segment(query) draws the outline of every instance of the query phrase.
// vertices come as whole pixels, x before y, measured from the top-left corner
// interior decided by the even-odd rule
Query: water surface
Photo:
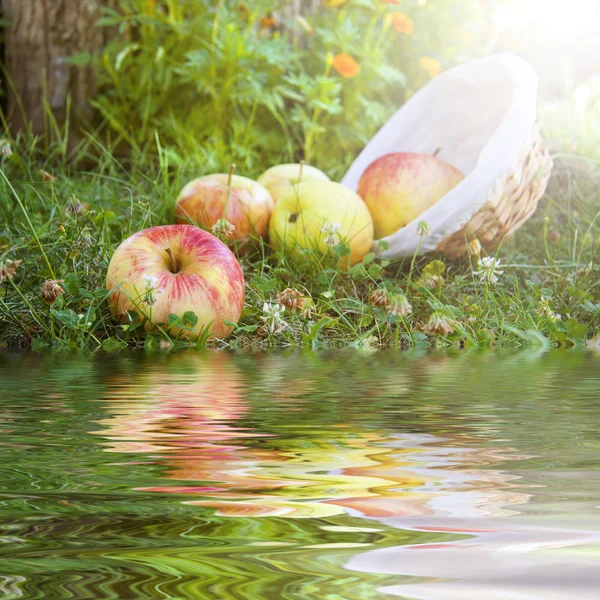
[[[426,354],[338,352],[240,355],[221,353],[84,355],[0,353],[0,598],[282,599],[359,600],[395,598],[444,599],[596,599],[600,582],[600,478],[598,474],[600,442],[600,356],[582,352]]]

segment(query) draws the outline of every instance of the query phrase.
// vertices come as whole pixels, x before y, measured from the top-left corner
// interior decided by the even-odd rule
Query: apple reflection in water
[[[443,440],[422,434],[402,435],[380,430],[376,431],[355,423],[311,426],[297,420],[302,401],[290,405],[292,419],[287,427],[276,426],[279,436],[257,442],[258,438],[269,438],[271,434],[240,426],[239,420],[251,415],[244,377],[231,356],[225,353],[187,354],[168,357],[163,364],[153,363],[152,370],[136,375],[135,394],[123,392],[132,388],[130,377],[114,380],[108,407],[113,416],[101,422],[105,429],[95,432],[105,438],[106,449],[111,452],[145,454],[147,458],[136,462],[155,462],[167,467],[162,483],[142,489],[162,493],[190,494],[187,503],[216,509],[218,514],[232,516],[254,516],[323,517],[349,512],[375,518],[430,515],[439,510],[450,511],[457,493],[461,495],[461,511],[499,513],[502,506],[526,501],[527,497],[510,490],[510,476],[500,471],[483,468],[507,459],[498,451],[480,449],[474,439],[472,448],[464,447],[468,440]],[[291,401],[288,386],[274,385],[263,391],[280,411]]]
[[[163,478],[169,480],[202,482],[201,485],[169,485],[146,488],[151,491],[176,493],[197,492],[224,492],[230,488],[243,489],[278,487],[291,483],[286,481],[262,480],[248,472],[259,462],[276,460],[273,453],[245,446],[242,442],[247,438],[259,438],[268,435],[240,427],[237,422],[250,411],[245,399],[247,390],[243,376],[229,355],[221,351],[199,355],[191,353],[168,356],[163,363],[154,362],[150,370],[134,375],[129,374],[113,378],[107,408],[112,416],[99,422],[104,428],[94,432],[107,440],[104,444],[109,452],[147,454],[147,460],[133,462],[154,462],[169,467]]]

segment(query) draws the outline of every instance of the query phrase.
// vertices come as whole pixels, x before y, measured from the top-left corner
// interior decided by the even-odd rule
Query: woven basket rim
[[[498,188],[494,187],[485,204],[457,231],[439,242],[434,252],[442,253],[448,256],[460,257],[468,254],[468,241],[478,238],[485,250],[495,249],[505,239],[511,235],[534,213],[540,199],[544,193],[553,168],[553,160],[543,143],[539,126],[535,124],[528,143],[523,151],[518,164],[513,172],[506,175]]]

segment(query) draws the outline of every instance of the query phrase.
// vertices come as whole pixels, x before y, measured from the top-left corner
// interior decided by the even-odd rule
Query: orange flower
[[[400,5],[400,0],[382,0],[382,3],[388,5]]]
[[[269,15],[261,19],[260,23],[260,27],[263,28],[273,28],[276,24],[276,19],[271,15]]]
[[[427,71],[429,75],[433,78],[439,74],[442,70],[440,63],[436,59],[429,57],[421,57],[420,62],[421,66]]]
[[[346,0],[323,0],[323,4],[325,7],[332,8],[338,7],[346,2]]]
[[[345,53],[340,53],[333,58],[332,65],[335,70],[342,76],[346,78],[353,78],[360,72],[360,66],[353,57]]]
[[[411,35],[414,29],[414,25],[412,19],[408,16],[402,13],[398,12],[391,12],[386,17],[392,25],[395,31],[399,33],[403,33],[407,35]]]

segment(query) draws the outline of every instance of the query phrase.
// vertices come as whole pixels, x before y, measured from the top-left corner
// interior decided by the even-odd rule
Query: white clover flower
[[[211,233],[217,237],[223,240],[230,238],[233,234],[235,230],[235,226],[225,218],[223,217],[216,222],[211,228]]]
[[[445,336],[453,334],[452,321],[441,312],[439,311],[434,311],[426,324],[421,326],[422,331],[431,335],[439,335]]]
[[[0,283],[6,280],[10,279],[14,276],[19,265],[21,264],[22,260],[15,260],[7,259],[4,261],[0,261]]]
[[[548,318],[552,322],[556,322],[561,320],[561,315],[553,311],[550,306],[549,301],[546,297],[542,295],[540,301],[540,309],[537,313]]]
[[[70,202],[66,205],[65,210],[68,214],[77,215],[81,214],[85,212],[85,208],[76,196],[72,194]]]
[[[477,266],[481,269],[478,271],[473,270],[473,274],[479,276],[482,283],[495,284],[498,282],[498,275],[504,274],[504,270],[498,270],[501,265],[500,260],[493,257],[483,257],[478,260]]]
[[[324,241],[327,246],[332,247],[340,244],[340,239],[338,233],[342,232],[342,228],[341,224],[337,222],[333,223],[325,222],[320,229],[320,231],[326,234]]]
[[[144,300],[147,304],[151,306],[156,303],[156,299],[155,295],[163,292],[165,290],[159,287],[158,277],[154,275],[155,276],[142,275],[145,282]]]
[[[0,153],[2,156],[9,157],[13,154],[12,148],[9,141],[5,138],[0,138]]]
[[[389,311],[392,315],[397,316],[409,317],[412,313],[412,306],[409,301],[407,297],[402,293],[397,293],[392,296],[389,307]]]
[[[266,325],[272,334],[280,332],[287,324],[284,319],[283,316],[285,312],[285,307],[276,303],[265,302],[263,306],[263,314],[261,319]]]

